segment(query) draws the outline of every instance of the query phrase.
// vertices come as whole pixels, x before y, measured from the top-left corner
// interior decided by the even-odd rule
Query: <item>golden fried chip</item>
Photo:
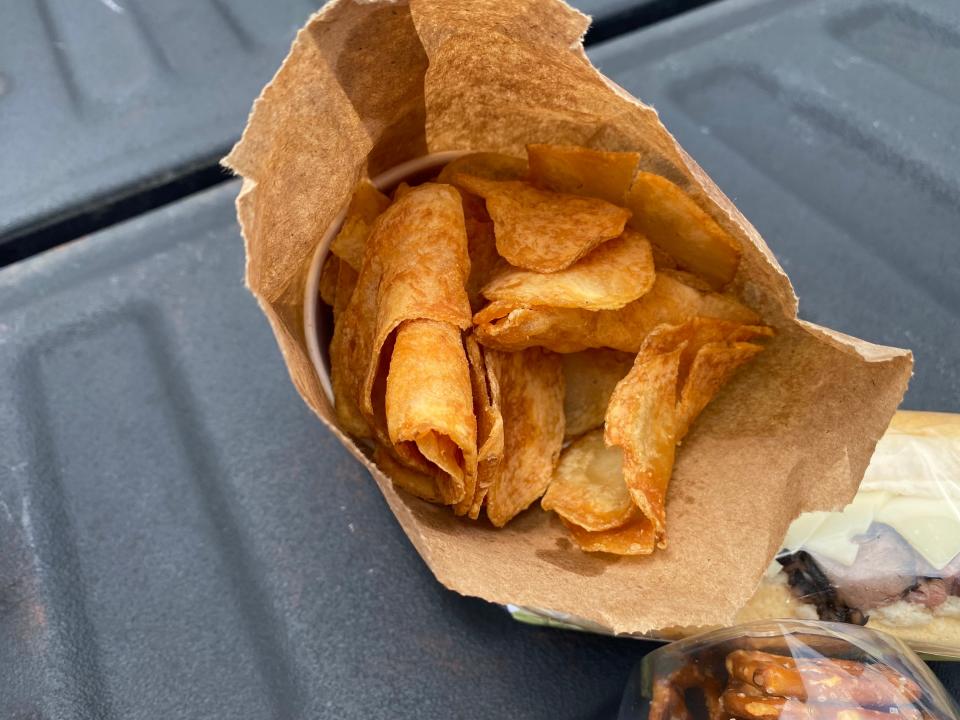
[[[321,270],[319,281],[319,293],[323,302],[332,307],[335,303],[336,291],[338,283],[339,268],[341,260],[332,254],[327,256]]]
[[[418,319],[403,322],[397,331],[386,382],[385,407],[387,428],[390,441],[398,448],[415,446],[423,457],[443,472],[437,476],[438,491],[446,504],[461,502],[467,494],[472,502],[476,479],[477,457],[477,429],[470,375],[460,329],[449,323]]]
[[[494,478],[496,467],[502,459],[504,448],[503,420],[500,409],[499,388],[495,375],[484,359],[485,351],[471,334],[464,338],[470,370],[471,383],[474,401],[474,409],[477,419],[478,464],[476,480],[472,498],[468,501],[466,494],[463,501],[455,506],[455,512],[462,515],[466,513],[472,519],[477,519],[490,484]]]
[[[480,289],[491,280],[501,263],[505,265],[497,252],[493,224],[489,222],[467,222],[470,263],[470,273],[467,283],[467,291],[472,309],[478,309],[484,304]]]
[[[634,356],[628,353],[602,348],[594,348],[578,352],[561,355],[565,384],[564,412],[565,416],[565,438],[575,437],[595,428],[602,426],[611,395],[616,385],[632,367]]]
[[[376,222],[370,238],[370,254],[375,254],[381,268],[379,285],[376,290],[375,322],[371,353],[365,362],[365,377],[360,398],[360,407],[371,426],[382,436],[385,422],[380,404],[382,397],[374,389],[376,383],[386,377],[389,354],[383,352],[385,344],[404,320],[429,319],[466,329],[471,326],[471,313],[465,287],[470,265],[460,198],[455,189],[447,185],[425,184],[414,188],[387,209]]]
[[[605,552],[618,555],[649,555],[654,551],[656,538],[653,525],[648,518],[637,512],[634,517],[622,526],[604,531],[592,532],[584,529],[575,524],[563,521],[572,538],[581,550],[588,552]]]
[[[397,461],[385,447],[378,445],[374,453],[374,461],[384,474],[392,480],[395,486],[417,497],[433,503],[443,504],[443,500],[437,485],[436,479],[433,475],[422,473],[407,467]]]
[[[491,364],[499,384],[504,435],[503,459],[497,466],[486,499],[487,514],[492,524],[500,528],[544,494],[551,479],[563,443],[563,376],[558,356],[535,347],[516,353],[487,352],[487,362]]]
[[[739,368],[763,350],[762,346],[747,342],[715,343],[704,344],[697,353],[684,383],[677,410],[678,420],[678,439],[686,435],[695,420],[706,406]]]
[[[755,324],[759,319],[758,315],[731,297],[716,293],[703,293],[671,277],[657,273],[654,284],[647,294],[617,310],[588,311],[583,309],[543,307],[500,302],[492,302],[474,316],[475,332],[479,341],[486,346],[508,352],[539,345],[560,353],[575,352],[593,347],[608,347],[636,354],[648,332],[661,324],[679,324],[696,316],[716,317],[744,324]]]
[[[378,288],[382,270],[379,254],[374,251],[365,255],[364,262],[352,288],[347,288],[349,263],[341,262],[339,278],[343,285],[338,284],[338,292],[334,308],[335,323],[330,349],[331,371],[331,381],[337,417],[340,427],[345,431],[358,438],[372,437],[374,433],[360,407],[360,397],[373,350]]]
[[[401,198],[413,188],[409,184],[404,181],[401,181],[394,190],[392,194],[392,200],[395,201]]]
[[[343,309],[345,309],[351,298],[358,281],[359,274],[351,266],[340,260],[338,270],[336,287],[334,296],[333,309],[334,322],[336,323]]]
[[[362,265],[367,241],[375,219],[390,205],[390,200],[376,189],[369,180],[363,179],[356,187],[340,230],[332,242],[330,251],[351,266],[354,270],[359,271]]]
[[[661,247],[675,259],[681,268],[688,270],[705,279],[715,288],[720,289],[732,280],[736,273],[741,253],[738,242],[727,233],[679,187],[665,178],[651,173],[638,172],[626,198],[626,207],[632,211],[631,226],[643,233],[653,243]]]
[[[655,275],[650,244],[638,233],[626,229],[621,236],[604,243],[564,270],[548,274],[513,268],[499,274],[480,291],[489,299],[523,305],[541,305],[595,310],[620,308],[647,293],[654,283]]]
[[[630,212],[600,199],[548,192],[522,181],[494,181],[456,172],[452,178],[457,186],[484,198],[487,211],[494,222],[497,250],[513,266],[540,272],[554,272],[564,269],[601,243],[621,235]]]
[[[676,261],[665,251],[656,245],[652,244],[651,246],[655,267],[658,273],[663,270],[676,269],[677,265]]]
[[[526,178],[528,170],[527,163],[524,159],[493,152],[479,152],[462,156],[448,163],[439,174],[436,182],[451,184],[455,174],[462,173],[485,179],[500,181],[505,180],[522,180]]]
[[[606,447],[603,430],[595,430],[577,440],[563,451],[552,480],[541,501],[541,506],[544,510],[556,512],[563,519],[591,532],[607,530],[621,526],[629,520],[636,510],[625,483],[623,471],[623,453],[619,447]]]
[[[652,522],[659,547],[665,547],[665,499],[674,461],[676,444],[676,419],[677,381],[682,347],[663,354],[652,354],[641,350],[632,369],[614,390],[605,420],[605,438],[608,444],[622,447],[624,457],[624,478],[634,502],[643,514]]]
[[[702,292],[710,292],[714,289],[709,282],[690,272],[673,268],[658,268],[658,272],[671,277],[689,286]]]
[[[681,386],[685,384],[695,359],[704,347],[711,344],[725,345],[773,336],[774,332],[771,328],[759,325],[747,325],[717,318],[698,316],[678,325],[660,325],[649,334],[643,343],[643,351],[652,354],[664,353],[683,347],[677,380]]]
[[[623,207],[626,194],[631,185],[640,160],[640,154],[632,152],[605,152],[577,146],[534,144],[527,146],[530,182],[551,191],[599,198]]]

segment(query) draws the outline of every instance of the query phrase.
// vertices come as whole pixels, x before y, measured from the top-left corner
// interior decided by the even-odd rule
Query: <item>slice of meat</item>
[[[910,590],[918,584],[919,559],[911,547],[898,533],[888,526],[876,522],[862,535],[856,538],[859,548],[854,564],[847,566],[826,557],[811,554],[831,585],[835,588],[837,600],[847,606],[866,612],[901,599]]]
[[[928,610],[934,610],[945,602],[949,594],[947,583],[943,578],[923,578],[918,583],[915,588],[909,591],[904,599],[908,602],[925,606]]]

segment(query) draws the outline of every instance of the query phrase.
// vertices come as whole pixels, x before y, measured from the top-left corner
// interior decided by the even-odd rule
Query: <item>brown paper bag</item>
[[[615,632],[642,632],[667,626],[724,625],[750,596],[792,519],[802,511],[837,508],[852,499],[875,445],[905,391],[913,363],[909,352],[863,342],[796,319],[797,301],[790,282],[757,232],[661,125],[655,112],[594,70],[580,44],[589,20],[559,0],[411,0],[409,4],[337,0],[315,15],[299,33],[283,66],[255,103],[243,137],[224,162],[245,179],[236,205],[247,249],[247,282],[270,320],[293,381],[305,401],[373,475],[400,524],[441,583],[467,596],[573,614]],[[307,354],[303,325],[303,291],[309,261],[320,236],[347,202],[356,181],[432,151],[478,149],[522,154],[526,143],[573,143],[605,150],[640,151],[644,169],[662,174],[684,187],[715,220],[741,242],[744,253],[735,288],[779,333],[768,349],[709,406],[679,452],[668,503],[670,547],[647,558],[616,557],[582,553],[571,545],[558,521],[534,508],[500,530],[454,517],[448,508],[432,506],[400,493],[352,441],[340,431]]]

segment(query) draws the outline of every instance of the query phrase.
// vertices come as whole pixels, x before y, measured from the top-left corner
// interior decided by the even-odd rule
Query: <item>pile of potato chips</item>
[[[377,465],[402,489],[425,500],[452,506],[455,513],[476,520],[484,507],[490,523],[500,528],[542,496],[542,508],[556,512],[582,550],[640,555],[666,546],[665,500],[678,445],[704,407],[739,368],[763,348],[754,341],[774,334],[753,312],[725,290],[736,274],[740,258],[739,245],[692,199],[668,179],[641,170],[638,153],[597,151],[575,146],[530,145],[527,159],[480,152],[455,159],[427,182],[413,186],[401,183],[388,198],[366,181],[358,185],[320,277],[321,298],[333,308],[334,330],[330,349],[332,385],[338,421],[345,431],[372,444]]]

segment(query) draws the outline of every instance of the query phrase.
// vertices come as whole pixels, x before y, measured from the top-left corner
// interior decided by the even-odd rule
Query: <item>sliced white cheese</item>
[[[960,509],[951,499],[920,498],[895,496],[882,506],[877,515],[877,521],[891,526],[906,540],[936,569],[943,569],[960,551]]]
[[[800,515],[792,522],[789,528],[782,544],[783,549],[791,553],[800,550],[815,532],[821,523],[825,520],[828,513],[824,512],[808,512]]]
[[[858,543],[854,542],[853,538],[866,532],[874,519],[874,508],[868,504],[850,504],[841,512],[827,513],[826,517],[809,540],[805,544],[805,549],[815,556],[825,557],[847,566],[854,564],[859,548]]]

